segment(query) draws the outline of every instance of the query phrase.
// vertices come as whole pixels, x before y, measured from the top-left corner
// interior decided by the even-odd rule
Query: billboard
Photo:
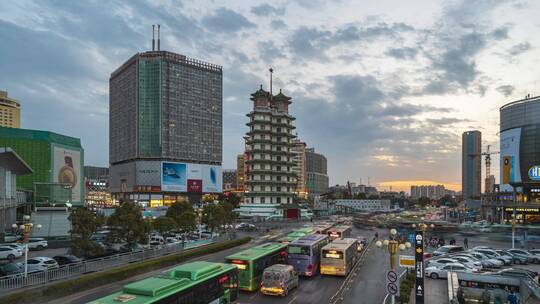
[[[180,163],[162,162],[161,183],[161,187],[162,191],[185,192],[187,191],[187,165],[184,163]]]
[[[221,166],[215,165],[196,164],[186,163],[163,162],[161,175],[162,177],[162,191],[180,192],[201,193],[207,193],[222,192],[222,171]]]
[[[515,128],[513,129],[507,130],[500,133],[500,169],[501,180],[500,191],[503,192],[509,192],[513,191],[509,183],[517,183],[521,182],[520,167],[520,157],[519,159],[520,144],[521,128]]]
[[[57,145],[53,145],[52,161],[52,173],[53,175],[52,182],[57,183],[66,184],[71,192],[71,202],[79,203],[83,201],[82,192],[83,183],[81,173],[82,164],[81,161],[81,151],[75,149]]]

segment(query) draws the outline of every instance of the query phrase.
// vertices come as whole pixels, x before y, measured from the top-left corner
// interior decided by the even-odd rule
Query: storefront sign
[[[530,168],[528,172],[528,175],[531,180],[540,180],[540,166],[534,166]]]
[[[540,211],[540,209],[538,208],[518,208],[506,207],[505,210],[507,212],[513,212],[515,208],[516,212],[524,212],[535,213],[539,213]]]

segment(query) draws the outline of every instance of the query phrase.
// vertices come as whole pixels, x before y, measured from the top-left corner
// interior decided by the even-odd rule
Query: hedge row
[[[109,270],[84,275],[80,277],[63,281],[50,285],[38,290],[28,290],[15,293],[0,299],[0,303],[36,303],[36,298],[41,302],[49,301],[75,293],[105,285],[126,279],[134,276],[177,264],[185,261],[191,258],[213,253],[238,246],[252,241],[250,237],[245,238],[217,243],[198,248],[190,249],[177,254],[157,258],[130,264]]]
[[[402,304],[409,304],[410,302],[410,297],[412,289],[415,285],[415,276],[414,272],[408,272],[405,277],[401,282],[400,287],[400,295],[398,299],[399,303]]]

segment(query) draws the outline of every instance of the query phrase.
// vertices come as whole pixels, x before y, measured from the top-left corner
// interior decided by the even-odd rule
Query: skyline
[[[328,158],[330,185],[371,178],[371,184],[398,187],[407,183],[429,180],[448,187],[460,183],[461,133],[470,129],[479,129],[486,140],[481,145],[490,144],[498,149],[498,107],[533,92],[540,78],[526,68],[538,62],[538,38],[533,35],[538,28],[533,17],[540,5],[531,1],[454,1],[447,5],[440,1],[417,1],[416,6],[388,1],[368,1],[361,6],[351,6],[351,1],[330,2],[301,0],[270,5],[259,1],[249,4],[206,1],[197,4],[165,1],[157,4],[142,2],[111,2],[106,10],[103,4],[62,2],[58,4],[27,1],[0,5],[0,39],[7,42],[0,45],[0,65],[5,72],[0,75],[0,88],[21,102],[22,128],[48,130],[82,138],[89,165],[108,165],[108,79],[113,70],[135,53],[151,49],[151,24],[161,23],[161,48],[224,66],[224,168],[235,168],[236,155],[243,151],[243,136],[250,106],[249,95],[262,84],[268,90],[268,67],[274,67],[274,91],[281,89],[293,100],[292,112],[299,138]],[[498,157],[492,157],[492,173],[499,179]]]

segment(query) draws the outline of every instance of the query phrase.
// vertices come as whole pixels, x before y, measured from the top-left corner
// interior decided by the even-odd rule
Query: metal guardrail
[[[9,290],[48,283],[52,281],[64,279],[88,273],[106,270],[118,266],[130,263],[167,255],[173,253],[177,253],[187,249],[198,247],[216,242],[223,239],[223,236],[188,243],[175,245],[164,245],[161,247],[148,249],[137,252],[129,252],[96,259],[86,260],[78,264],[66,265],[56,269],[52,269],[40,272],[36,272],[28,273],[27,277],[24,277],[24,273],[10,276],[0,277],[0,294]]]

